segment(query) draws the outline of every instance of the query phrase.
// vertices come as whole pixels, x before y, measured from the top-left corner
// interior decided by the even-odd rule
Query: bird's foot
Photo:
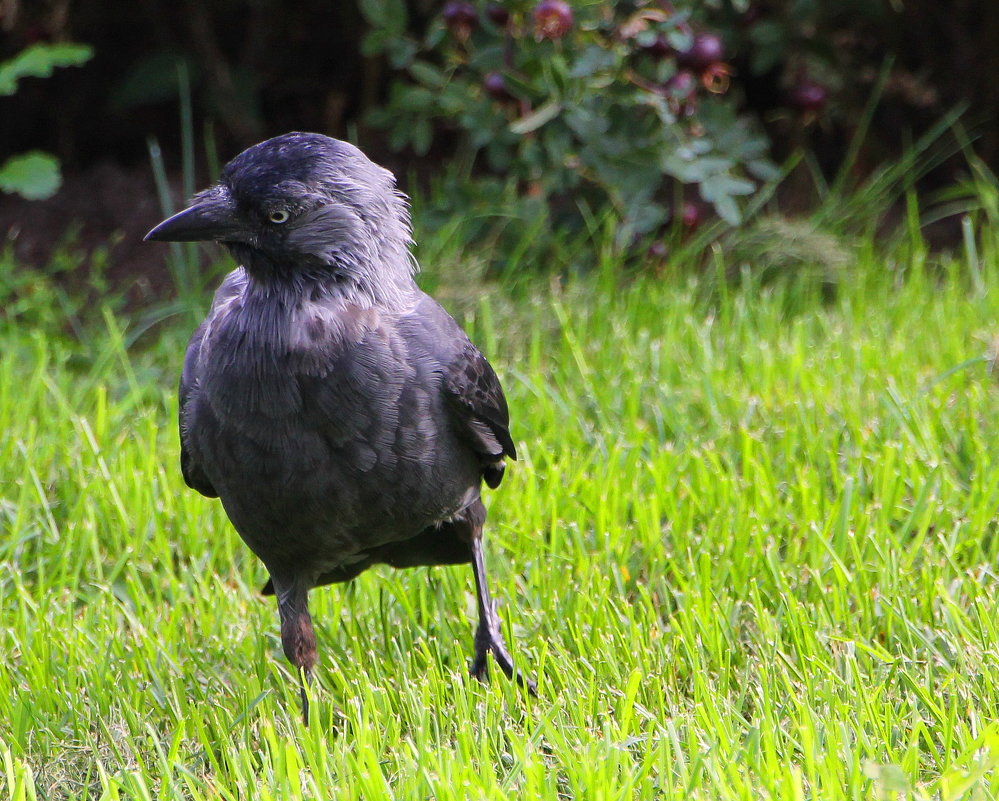
[[[475,654],[470,670],[470,676],[484,683],[488,678],[488,656],[491,651],[496,662],[508,678],[516,681],[518,685],[525,687],[532,696],[537,696],[537,685],[531,678],[525,676],[515,668],[512,658],[507,649],[500,630],[495,601],[493,601],[487,614],[480,620],[475,637]]]

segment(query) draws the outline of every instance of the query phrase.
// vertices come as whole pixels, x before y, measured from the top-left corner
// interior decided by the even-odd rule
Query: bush
[[[372,123],[388,130],[391,147],[427,154],[440,132],[457,132],[460,149],[475,155],[477,168],[515,180],[522,196],[543,198],[558,218],[579,224],[610,203],[619,221],[619,240],[627,242],[660,229],[674,217],[695,225],[698,205],[689,205],[693,191],[730,225],[741,220],[741,199],[778,174],[768,157],[769,142],[750,118],[740,115],[730,90],[730,70],[721,38],[690,18],[694,2],[638,6],[628,2],[572,4],[557,0],[479,4],[449,1],[420,42],[408,35],[404,7],[396,0],[366,0],[361,6],[373,28],[364,45],[369,53],[384,52],[395,68],[406,71],[410,80],[393,83],[386,105],[369,116]],[[687,201],[688,214],[676,213]]]

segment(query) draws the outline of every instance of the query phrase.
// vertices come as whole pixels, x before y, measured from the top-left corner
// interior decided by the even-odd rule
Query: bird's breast
[[[458,442],[447,425],[439,373],[421,356],[411,353],[403,336],[390,325],[374,324],[360,314],[348,321],[322,314],[297,319],[294,331],[263,327],[233,324],[214,333],[201,355],[198,394],[189,405],[187,438],[243,537],[264,557],[277,528],[308,528],[315,531],[322,550],[347,554],[362,540],[369,545],[445,518],[462,507],[470,487],[478,487],[478,466],[472,454]]]

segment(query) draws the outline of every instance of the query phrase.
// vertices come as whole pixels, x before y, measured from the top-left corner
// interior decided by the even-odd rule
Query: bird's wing
[[[504,457],[517,458],[515,446],[511,436],[508,406],[497,375],[489,363],[450,316],[434,301],[427,298],[422,304],[421,315],[435,330],[438,346],[436,354],[445,394],[456,427],[479,455],[483,466],[483,477],[490,487],[498,487],[504,472]]]
[[[188,417],[190,412],[188,408],[197,385],[196,371],[201,347],[205,334],[206,327],[204,322],[194,333],[186,351],[179,389],[179,414],[181,451],[180,458],[182,474],[187,485],[210,498],[218,497],[218,493],[194,457],[187,442],[187,429],[190,424]]]
[[[194,332],[186,350],[179,386],[179,412],[181,455],[181,470],[187,485],[210,498],[218,497],[218,493],[195,458],[187,441],[187,429],[193,424],[191,419],[196,410],[189,407],[197,391],[199,380],[200,351],[212,319],[216,312],[240,293],[246,284],[245,275],[241,269],[229,273],[215,294],[211,310],[207,318]]]

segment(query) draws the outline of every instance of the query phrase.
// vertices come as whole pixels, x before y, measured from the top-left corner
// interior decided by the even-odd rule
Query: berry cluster
[[[532,9],[531,18],[536,41],[548,40],[555,41],[562,39],[572,29],[574,18],[571,5],[563,0],[541,0]],[[474,4],[463,0],[452,0],[443,7],[442,17],[446,27],[459,42],[466,43],[480,22],[479,12]],[[500,71],[490,71],[483,76],[482,86],[487,95],[498,101],[507,102],[514,99],[508,87],[505,76]],[[482,13],[494,27],[512,34],[510,10],[503,4],[496,2],[488,2]]]
[[[560,39],[567,34],[572,27],[574,21],[572,7],[564,0],[542,0],[533,9],[532,16],[537,38],[555,40]],[[464,41],[479,22],[479,14],[475,4],[458,0],[453,0],[445,4],[442,14],[445,25],[457,38]],[[509,10],[503,4],[492,2],[486,5],[484,12],[486,17],[497,27],[504,28],[509,24],[511,17]]]
[[[768,158],[768,141],[753,120],[739,112],[739,95],[730,91],[735,69],[730,51],[739,43],[727,28],[713,29],[694,16],[694,0],[620,0],[605,4],[575,4],[566,0],[448,0],[422,44],[378,31],[380,45],[391,61],[407,69],[413,81],[395,86],[389,103],[372,121],[389,129],[391,147],[426,154],[438,130],[460,135],[483,180],[498,179],[515,188],[517,202],[533,216],[541,202],[558,215],[559,224],[586,219],[574,209],[608,208],[619,220],[620,241],[624,244],[673,225],[683,232],[696,229],[710,210],[729,224],[739,224],[744,197],[752,194],[760,181],[772,180],[778,171]]]
[[[648,88],[666,98],[677,117],[686,118],[695,115],[701,88],[712,94],[724,94],[728,90],[733,70],[726,60],[726,49],[721,35],[711,31],[695,31],[684,13],[679,13],[668,0],[642,4],[630,17],[615,25],[614,34],[618,41],[630,43],[636,54],[656,62],[673,64],[674,72],[664,80],[648,84]],[[514,26],[510,7],[499,2],[488,2],[481,13],[475,4],[466,0],[452,0],[443,7],[442,18],[448,31],[460,42],[466,43],[483,18],[515,39],[519,32]],[[528,28],[536,41],[558,41],[571,32],[575,23],[572,5],[564,0],[540,0],[530,11]],[[794,111],[813,117],[823,111],[828,99],[828,90],[822,85],[801,73],[786,91],[785,102]],[[506,103],[514,98],[501,71],[490,71],[483,77],[482,86],[488,96]],[[759,6],[754,4],[743,14],[743,24],[750,27],[762,19]]]

